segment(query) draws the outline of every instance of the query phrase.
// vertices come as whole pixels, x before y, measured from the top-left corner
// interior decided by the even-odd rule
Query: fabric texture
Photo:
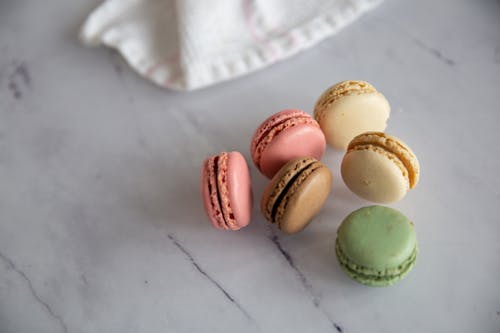
[[[81,29],[80,39],[87,45],[103,44],[118,50],[134,70],[144,77],[163,87],[179,90],[191,90],[204,87],[255,71],[310,47],[336,32],[382,1],[380,0],[212,0],[208,1],[192,0],[107,0],[91,13]]]

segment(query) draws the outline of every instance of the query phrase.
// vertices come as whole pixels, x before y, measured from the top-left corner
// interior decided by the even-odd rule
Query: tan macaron
[[[350,80],[340,82],[329,88],[322,94],[316,103],[314,110],[314,115],[325,135],[327,143],[331,146],[338,149],[346,149],[353,137],[359,134],[369,131],[384,131],[387,125],[387,121],[390,115],[390,106],[386,98],[371,85],[367,82],[361,81]]]
[[[265,218],[272,223],[276,223],[281,230],[289,235],[300,231],[305,228],[318,213],[326,200],[330,192],[332,183],[332,175],[329,169],[324,165],[315,159],[310,157],[304,157],[291,160],[281,168],[273,178],[263,194],[261,202],[261,210]]]
[[[397,201],[403,198],[409,190],[415,187],[419,181],[420,167],[417,158],[408,146],[397,138],[393,137],[381,132],[367,132],[357,136],[349,143],[347,151],[342,161],[341,168],[342,177],[347,187],[357,195],[367,200],[378,203],[388,203]]]

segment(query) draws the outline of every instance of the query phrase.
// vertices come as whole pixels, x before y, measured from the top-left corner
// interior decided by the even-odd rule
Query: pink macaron
[[[289,109],[281,111],[269,117],[258,127],[253,136],[250,149],[253,162],[260,171],[268,178],[272,178],[279,169],[290,160],[299,157],[311,157],[320,160],[324,153],[326,145],[325,137],[318,123],[308,114],[300,110]]]
[[[249,169],[246,161],[240,152],[224,152],[210,157],[205,160],[201,171],[201,193],[206,213],[213,226],[219,229],[228,230],[237,230],[248,225],[250,221],[253,201]]]

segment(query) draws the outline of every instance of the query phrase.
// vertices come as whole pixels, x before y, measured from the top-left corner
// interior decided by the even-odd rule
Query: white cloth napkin
[[[91,13],[81,29],[81,40],[88,45],[103,44],[118,50],[134,70],[146,78],[161,86],[178,90],[192,90],[237,77],[264,67],[294,54],[313,45],[336,32],[358,17],[364,12],[378,4],[382,0],[107,0]]]

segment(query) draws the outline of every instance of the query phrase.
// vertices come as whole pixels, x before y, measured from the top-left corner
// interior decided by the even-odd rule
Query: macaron
[[[260,172],[271,179],[279,169],[290,160],[294,158],[306,156],[320,160],[324,153],[326,145],[325,137],[318,123],[308,114],[303,111],[291,109],[281,111],[269,117],[258,127],[253,136],[250,149],[253,162]]]
[[[347,151],[343,158],[341,165],[341,175],[347,187],[358,196],[367,200],[378,203],[388,203],[397,201],[403,198],[409,190],[414,188],[418,184],[420,173],[420,168],[418,160],[410,148],[403,142],[397,138],[381,132],[367,132],[357,136],[349,143]]]
[[[327,143],[331,146],[338,149],[346,149],[348,144],[353,137],[367,131],[384,131],[387,125],[387,121],[390,115],[390,106],[386,98],[370,84],[364,81],[349,80],[340,82],[327,89],[319,98],[316,103],[314,110],[314,115],[325,135]]]
[[[285,164],[272,179],[270,183],[264,191],[261,202],[261,211],[266,219],[272,223],[276,223],[280,230],[288,234],[292,234],[300,231],[306,227],[314,217],[318,214],[325,202],[331,190],[332,182],[332,175],[329,169],[324,165],[315,159],[310,157],[303,157],[294,159]]]
[[[335,250],[338,261],[343,270],[356,281],[369,286],[385,286],[393,284],[406,276],[414,265],[416,261],[417,251],[417,242],[413,223],[406,217],[398,211],[388,207],[378,206],[371,206],[359,209],[348,215],[343,221],[337,231]]]
[[[219,229],[226,230],[237,230],[248,225],[250,221],[253,201],[249,169],[246,161],[240,152],[232,151],[234,152],[223,152],[217,155],[211,156],[204,161],[201,172],[201,191],[202,199],[206,213],[213,226]]]

